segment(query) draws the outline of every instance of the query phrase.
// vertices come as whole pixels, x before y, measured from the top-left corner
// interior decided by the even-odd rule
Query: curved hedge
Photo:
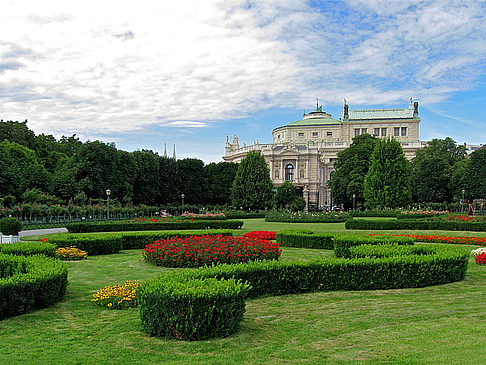
[[[111,254],[119,252],[122,249],[143,249],[146,245],[158,240],[176,237],[185,237],[199,235],[215,235],[232,236],[232,230],[204,230],[201,231],[165,232],[122,232],[94,234],[90,233],[78,234],[67,233],[49,235],[48,241],[58,247],[75,246],[80,249],[87,252],[90,256],[94,255]]]
[[[345,229],[366,230],[441,230],[464,231],[486,231],[486,222],[451,221],[443,220],[431,220],[427,219],[423,220],[411,219],[383,220],[372,220],[352,219],[345,222]]]
[[[282,247],[312,248],[315,249],[327,249],[331,250],[334,246],[333,239],[334,235],[329,233],[316,233],[310,230],[283,230],[277,232],[276,237],[276,241],[282,244]]]
[[[200,280],[186,280],[182,277],[175,281],[173,277],[149,282],[142,285],[136,294],[144,329],[152,335],[183,340],[202,340],[220,337],[225,337],[237,331],[245,310],[245,299],[249,285],[238,282],[233,279],[219,281],[213,278],[207,278]]]
[[[55,257],[56,246],[53,244],[45,242],[16,242],[18,243],[4,244],[0,244],[0,252],[6,254],[24,256],[42,255],[50,257]]]
[[[141,221],[120,221],[98,222],[88,222],[72,223],[65,225],[69,232],[74,233],[103,232],[138,231],[174,230],[205,229],[239,229],[243,226],[244,222],[240,221],[226,220],[197,220],[191,221],[187,219],[184,219],[180,221],[163,222]]]
[[[276,222],[299,223],[336,223],[343,222],[351,216],[347,213],[339,212],[319,212],[311,213],[313,212],[306,213],[298,212],[276,211],[269,211],[265,217],[265,222]]]
[[[219,280],[239,280],[249,285],[247,297],[257,297],[263,295],[279,295],[322,290],[367,290],[421,287],[447,283],[462,280],[465,276],[469,259],[468,254],[455,247],[447,247],[435,246],[428,249],[427,254],[420,253],[417,255],[405,250],[412,250],[388,245],[386,254],[362,257],[343,258],[324,258],[307,262],[297,261],[263,261],[232,265],[224,264],[210,267],[165,273],[142,284],[139,295],[141,316],[144,327],[149,333],[165,335],[174,325],[168,317],[157,311],[161,301],[157,299],[163,287],[175,283],[186,283],[213,278]],[[196,322],[187,321],[188,326],[199,327],[198,318],[194,317]],[[349,248],[346,254],[350,257],[353,250],[359,250],[361,246]],[[373,246],[367,245],[362,250],[372,250]],[[204,298],[205,294],[201,292],[201,297]]]
[[[0,253],[0,319],[21,314],[32,310],[46,307],[58,301],[64,296],[68,282],[67,280],[68,276],[67,268],[61,261],[43,256],[34,256],[28,257],[8,255]]]

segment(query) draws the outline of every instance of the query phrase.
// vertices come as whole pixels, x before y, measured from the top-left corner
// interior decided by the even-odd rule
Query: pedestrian
[[[473,207],[471,203],[469,201],[468,210],[468,215],[471,216],[473,215]]]
[[[484,215],[484,202],[485,201],[481,202],[480,209],[481,216],[482,215]]]

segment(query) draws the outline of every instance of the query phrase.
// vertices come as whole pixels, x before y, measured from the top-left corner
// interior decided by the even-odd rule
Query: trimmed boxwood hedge
[[[351,247],[361,245],[381,245],[385,244],[408,245],[414,245],[414,239],[410,237],[400,236],[371,236],[356,234],[335,234],[333,240],[334,248],[334,252],[337,257],[346,257]]]
[[[382,220],[374,220],[352,219],[345,222],[345,229],[366,230],[441,230],[464,231],[486,231],[486,222],[455,221],[451,221],[436,219],[426,219],[422,220],[412,219]]]
[[[29,257],[9,255],[0,253],[0,319],[21,314],[35,309],[44,308],[58,301],[64,296],[68,282],[68,274],[66,266],[61,261],[43,256],[33,256]]]
[[[298,223],[336,223],[343,222],[351,217],[348,213],[338,212],[322,212],[310,213],[295,212],[279,211],[268,211],[265,217],[265,222],[275,222]]]
[[[95,234],[91,233],[78,233],[80,234],[69,233],[57,234],[48,236],[48,241],[58,247],[75,246],[80,249],[87,252],[90,256],[94,255],[111,254],[119,252],[122,249],[139,249],[143,248],[148,244],[157,240],[175,237],[184,237],[198,235],[215,235],[232,236],[232,230],[200,230],[198,231],[166,232],[162,231],[156,232],[129,232],[99,233]]]
[[[447,283],[462,280],[465,276],[469,259],[468,254],[459,248],[436,246],[427,249],[427,254],[416,250],[419,255],[414,255],[399,246],[386,245],[387,254],[377,254],[373,257],[335,258],[326,258],[310,261],[263,261],[229,265],[225,264],[210,267],[165,273],[144,283],[137,294],[140,305],[141,318],[145,329],[152,334],[165,336],[167,332],[173,331],[176,321],[168,315],[158,311],[157,307],[162,305],[159,292],[167,285],[177,282],[184,283],[213,278],[220,280],[237,280],[249,284],[247,297],[257,297],[263,295],[280,295],[321,290],[370,290],[421,287]],[[189,328],[200,328],[201,324],[187,320]],[[372,252],[373,246],[367,245],[361,250]],[[348,248],[348,255],[361,247]],[[200,317],[194,317],[194,321],[200,321]]]
[[[353,217],[395,217],[399,214],[400,214],[401,210],[397,209],[386,209],[382,210],[370,210],[358,211],[360,210],[349,211],[349,214]]]
[[[18,243],[4,244],[0,244],[0,252],[6,254],[24,256],[42,255],[50,257],[55,257],[55,253],[56,247],[54,244],[46,242],[16,242]]]
[[[314,248],[317,249],[334,249],[333,234],[327,233],[315,233],[310,230],[283,230],[276,233],[276,241],[282,244],[283,247]]]
[[[245,310],[245,299],[249,285],[238,282],[233,279],[219,281],[213,278],[187,280],[183,277],[176,278],[172,277],[165,279],[153,280],[143,285],[137,292],[137,299],[144,329],[149,333],[156,336],[181,340],[202,340],[220,337],[225,337],[237,331]]]
[[[97,222],[88,222],[72,223],[65,225],[69,232],[74,233],[103,232],[136,231],[176,230],[213,229],[239,229],[243,226],[244,222],[240,221],[224,220],[196,220],[192,221],[188,220],[184,220],[176,222],[156,222],[146,221],[142,222],[138,221],[119,221]]]

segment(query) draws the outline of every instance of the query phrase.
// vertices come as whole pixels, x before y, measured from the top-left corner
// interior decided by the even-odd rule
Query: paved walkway
[[[66,228],[52,228],[50,229],[46,229],[28,230],[24,230],[20,232],[19,233],[19,237],[21,240],[21,238],[33,235],[39,235],[53,233],[61,233],[68,232]]]

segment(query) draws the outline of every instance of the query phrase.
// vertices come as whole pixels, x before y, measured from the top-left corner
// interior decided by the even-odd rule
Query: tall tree
[[[335,170],[330,181],[331,192],[333,200],[336,204],[342,204],[347,208],[352,207],[353,193],[356,197],[356,202],[364,203],[364,180],[369,169],[371,156],[375,147],[377,139],[369,134],[364,134],[354,138],[352,144],[346,149],[338,153],[338,158],[334,165]]]
[[[486,148],[482,148],[471,153],[469,157],[469,162],[467,166],[467,170],[465,172],[465,196],[467,200],[478,199],[486,199]]]
[[[399,142],[392,138],[377,141],[374,151],[371,157],[371,162],[369,170],[364,182],[364,196],[366,200],[366,205],[373,209],[380,208],[392,208],[405,207],[409,205],[411,201],[410,172],[409,163],[405,157],[401,146]]]
[[[27,127],[27,119],[23,122],[11,121],[6,121],[0,120],[0,142],[7,140],[27,147],[30,149],[35,150],[35,136],[34,132]]]
[[[133,202],[136,204],[145,204],[154,205],[158,204],[160,200],[159,177],[158,177],[160,165],[160,158],[157,154],[150,150],[134,151],[133,155],[135,162],[136,170],[136,174],[133,185]]]
[[[204,171],[204,162],[201,160],[193,158],[185,158],[187,159],[177,160],[177,181],[179,189],[179,196],[184,193],[185,197],[185,202],[188,204],[203,204],[207,202],[207,186],[208,182],[205,169]]]
[[[448,137],[443,140],[439,139],[435,139],[431,141],[423,148],[417,151],[415,158],[411,162],[411,175],[412,189],[414,201],[421,202],[437,202],[452,201],[451,181],[453,172],[453,165],[466,158],[466,150],[465,146],[457,145],[455,141]]]
[[[270,176],[270,172],[263,156],[259,151],[250,151],[239,165],[232,188],[231,195],[233,205],[238,208],[242,208],[246,210],[262,210],[271,207],[273,202],[273,193],[272,188],[273,184]]]
[[[238,168],[238,164],[231,162],[220,162],[218,163],[211,163],[205,166],[204,169],[207,175],[208,181],[208,193],[207,195],[208,199],[207,203],[213,205],[231,205],[231,190]]]

